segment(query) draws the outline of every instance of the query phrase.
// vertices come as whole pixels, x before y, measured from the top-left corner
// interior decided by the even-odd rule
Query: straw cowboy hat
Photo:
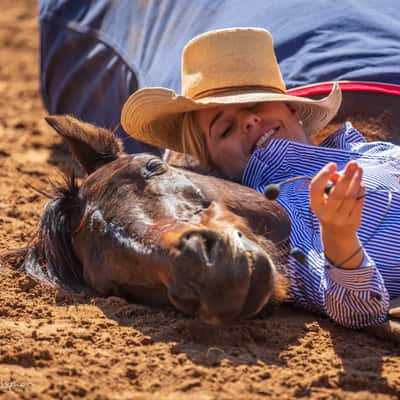
[[[256,28],[233,28],[210,31],[200,35],[188,42],[182,53],[182,95],[178,95],[175,91],[166,88],[156,87],[143,88],[137,91],[128,98],[122,110],[121,122],[125,131],[137,140],[160,147],[182,152],[182,124],[184,113],[227,104],[240,103],[283,101],[291,105],[298,113],[306,133],[310,135],[327,125],[336,114],[340,106],[342,97],[338,84],[334,85],[330,94],[323,99],[315,100],[286,94],[286,89],[274,51],[272,36],[267,30]]]

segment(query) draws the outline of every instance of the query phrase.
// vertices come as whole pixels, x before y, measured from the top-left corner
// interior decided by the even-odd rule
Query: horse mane
[[[50,198],[41,217],[39,229],[36,239],[32,247],[28,249],[22,268],[29,274],[40,279],[50,281],[58,285],[75,291],[83,288],[83,268],[73,249],[72,240],[74,231],[72,224],[74,213],[79,215],[82,208],[82,201],[79,197],[79,186],[76,178],[74,174],[64,175],[64,184],[54,188]]]

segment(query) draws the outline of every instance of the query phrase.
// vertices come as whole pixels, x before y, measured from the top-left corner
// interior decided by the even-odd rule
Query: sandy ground
[[[287,399],[300,398],[323,399],[398,399],[400,395],[400,348],[362,333],[341,328],[325,319],[287,307],[275,312],[272,316],[260,315],[257,319],[222,328],[212,328],[185,317],[172,308],[158,309],[129,303],[119,298],[97,298],[71,297],[39,285],[4,264],[0,269],[0,399],[200,399]],[[57,166],[65,166],[68,156],[60,140],[43,121],[44,112],[38,91],[38,44],[35,1],[29,0],[0,0],[0,250],[25,245],[34,231],[45,199],[32,189],[32,185],[44,191],[50,187],[49,180],[57,180]]]

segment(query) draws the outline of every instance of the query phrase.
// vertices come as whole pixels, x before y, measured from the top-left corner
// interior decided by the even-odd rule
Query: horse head
[[[286,252],[290,226],[287,216],[281,207],[253,190],[232,182],[171,166],[158,157],[147,154],[125,155],[121,145],[111,132],[79,121],[69,116],[47,117],[48,122],[69,144],[72,152],[87,174],[80,187],[72,177],[66,186],[57,188],[55,195],[48,203],[42,216],[39,239],[25,261],[25,269],[32,272],[39,264],[46,265],[49,278],[73,287],[80,284],[88,285],[102,295],[116,295],[155,304],[169,302],[187,314],[198,316],[207,323],[218,324],[255,315],[271,299],[284,299],[286,281],[279,267],[286,263]]]

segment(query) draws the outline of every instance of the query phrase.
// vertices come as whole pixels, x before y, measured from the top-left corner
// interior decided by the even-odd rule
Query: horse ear
[[[102,166],[118,158],[123,152],[123,147],[121,141],[116,137],[107,129],[97,127],[91,124],[83,122],[69,115],[54,115],[45,117],[46,122],[53,128],[67,141],[74,156],[88,174],[93,172]]]

